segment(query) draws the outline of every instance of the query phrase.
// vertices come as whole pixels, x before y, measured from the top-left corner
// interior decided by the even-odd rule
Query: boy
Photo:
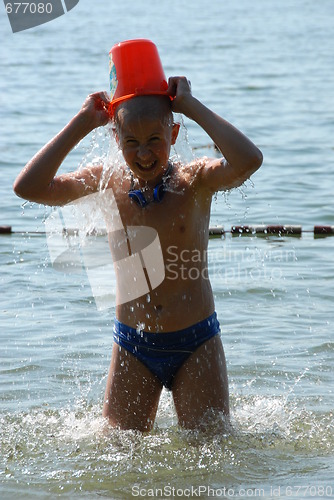
[[[112,171],[107,187],[112,188],[124,226],[148,226],[158,232],[166,271],[164,279],[160,285],[138,299],[117,305],[111,364],[106,388],[103,414],[114,427],[147,431],[152,429],[163,385],[172,390],[175,407],[180,425],[186,428],[199,428],[209,413],[221,414],[228,419],[229,413],[228,382],[224,352],[219,333],[219,325],[215,312],[213,294],[207,274],[207,262],[206,255],[211,202],[213,194],[219,190],[226,190],[239,186],[261,166],[262,154],[254,144],[233,126],[209,110],[192,95],[189,82],[185,77],[173,77],[169,79],[167,95],[176,96],[172,100],[165,96],[136,96],[119,104],[114,113],[115,135],[125,161],[123,166]],[[104,93],[95,93],[88,97],[79,112],[60,133],[30,160],[13,184],[16,194],[31,201],[49,205],[62,205],[98,191],[103,167],[88,167],[82,170],[56,176],[57,171],[65,157],[80,140],[95,128],[106,125],[110,118],[108,112],[108,99]],[[204,129],[225,157],[220,159],[201,158],[187,165],[173,164],[169,161],[170,148],[176,141],[179,127],[172,121],[172,111],[186,115]],[[201,258],[188,258],[194,253]]]

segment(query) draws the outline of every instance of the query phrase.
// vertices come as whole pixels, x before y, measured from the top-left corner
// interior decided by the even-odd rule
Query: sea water
[[[262,0],[232,2],[153,2],[91,3],[81,0],[74,10],[53,22],[13,35],[4,12],[0,15],[1,35],[1,224],[12,225],[13,235],[0,235],[1,342],[0,441],[0,498],[70,498],[193,497],[329,498],[334,496],[333,381],[333,291],[334,287],[333,238],[313,238],[314,224],[334,225],[333,182],[333,109],[334,102],[332,1],[269,2]],[[44,221],[50,216],[50,209],[21,201],[11,192],[12,181],[28,159],[74,115],[89,92],[108,89],[108,51],[114,42],[137,37],[149,37],[157,44],[167,75],[185,74],[191,81],[194,95],[245,132],[264,152],[264,165],[245,186],[226,195],[219,194],[213,204],[211,224],[229,227],[242,224],[301,224],[303,229],[302,237],[270,236],[226,237],[209,240],[209,270],[226,353],[230,385],[232,433],[211,428],[204,434],[179,429],[170,393],[163,391],[154,430],[146,435],[109,429],[100,415],[112,345],[113,307],[98,312],[85,271],[70,274],[57,271],[51,266]],[[97,157],[101,137],[98,132],[82,142],[65,161],[62,171],[70,171]],[[185,119],[189,140],[197,155],[215,155],[212,143],[194,123]]]

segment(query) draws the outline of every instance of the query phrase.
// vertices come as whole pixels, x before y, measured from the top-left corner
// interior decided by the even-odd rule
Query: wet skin
[[[202,158],[187,165],[176,164],[166,182],[166,192],[161,203],[151,203],[143,209],[128,198],[129,188],[142,189],[148,201],[152,201],[154,187],[167,172],[170,149],[176,139],[178,128],[173,124],[170,98],[147,96],[129,100],[118,107],[115,114],[115,136],[126,160],[121,167],[113,170],[107,182],[115,197],[125,230],[131,226],[147,226],[158,233],[166,271],[164,280],[148,294],[130,302],[117,305],[116,314],[119,321],[136,328],[140,322],[146,330],[160,334],[185,328],[210,316],[214,310],[213,294],[207,273],[207,260],[206,256],[211,200],[215,192],[239,186],[259,168],[262,162],[262,154],[251,141],[232,125],[214,113],[192,96],[188,80],[184,77],[170,77],[168,94],[174,96],[172,107],[174,112],[183,114],[198,124],[223,153],[225,158]],[[29,161],[15,180],[14,187],[16,194],[30,201],[53,206],[60,206],[101,190],[100,179],[106,177],[102,166],[90,166],[68,173],[56,175],[61,164],[70,151],[89,133],[96,128],[107,124],[110,118],[108,112],[109,100],[102,91],[88,96],[81,109],[64,128]],[[205,424],[208,411],[229,417],[228,385],[225,358],[220,336],[216,335],[199,347],[178,370],[172,385],[175,408],[181,425],[190,429]],[[114,343],[102,414],[114,425],[124,429],[150,430],[153,425],[162,388],[160,381],[133,355]],[[120,272],[117,278],[118,286],[124,281]]]

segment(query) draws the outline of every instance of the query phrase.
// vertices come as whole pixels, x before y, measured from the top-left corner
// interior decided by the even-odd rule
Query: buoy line
[[[261,225],[233,225],[229,230],[225,230],[223,226],[213,226],[209,228],[209,237],[221,237],[228,233],[234,236],[289,236],[301,237],[305,233],[313,233],[315,238],[320,237],[334,236],[334,226],[326,225],[316,225],[311,229],[304,229],[299,225]],[[45,231],[33,231],[29,230],[25,231],[21,230],[13,230],[12,226],[8,225],[0,225],[0,234],[3,235],[19,234],[24,235],[44,235],[48,233]],[[63,228],[63,236],[69,236],[79,234],[79,230],[75,228]],[[89,234],[102,236],[107,234],[107,230],[91,230]]]

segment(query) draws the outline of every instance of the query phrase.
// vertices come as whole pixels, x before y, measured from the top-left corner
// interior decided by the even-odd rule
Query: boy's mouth
[[[136,162],[136,164],[139,170],[147,172],[153,170],[156,166],[157,162],[156,160],[150,163],[144,164],[143,164]]]

